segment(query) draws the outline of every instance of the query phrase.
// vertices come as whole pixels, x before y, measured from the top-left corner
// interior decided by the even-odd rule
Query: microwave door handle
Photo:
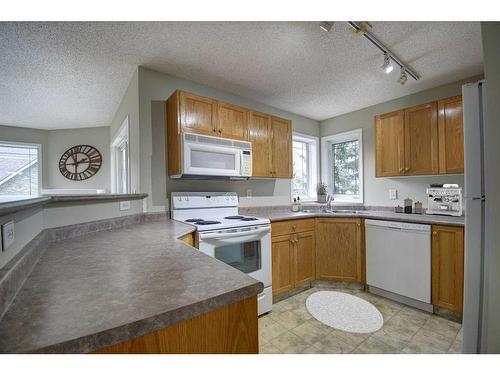
[[[200,233],[199,236],[200,240],[211,239],[224,239],[238,237],[246,236],[250,236],[270,231],[270,228],[266,227],[268,228],[259,228],[254,230],[248,231],[235,232],[217,233]]]

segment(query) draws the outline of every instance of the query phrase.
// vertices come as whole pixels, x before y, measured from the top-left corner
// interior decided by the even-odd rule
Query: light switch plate
[[[130,201],[123,201],[119,202],[119,207],[120,211],[129,210],[130,210],[131,206]]]
[[[10,221],[2,225],[1,230],[2,228],[2,251],[6,250],[14,243],[15,237],[14,221]]]
[[[397,190],[395,189],[389,189],[389,199],[392,200],[397,200]]]
[[[251,198],[252,196],[252,189],[247,189],[246,192],[246,196],[247,198]]]

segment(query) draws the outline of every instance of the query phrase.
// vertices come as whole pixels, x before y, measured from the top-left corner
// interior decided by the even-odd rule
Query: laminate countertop
[[[89,203],[130,200],[134,200],[143,199],[149,195],[145,193],[132,193],[130,194],[104,194],[54,195],[24,196],[6,196],[0,197],[0,216],[1,216],[28,209],[44,206],[53,203],[75,203],[82,202]]]
[[[233,268],[190,247],[178,238],[195,230],[193,226],[166,219],[159,221],[132,225],[124,228],[99,232],[50,244],[23,285],[0,322],[0,353],[83,353],[90,352],[155,331],[260,293],[263,289],[262,283]]]
[[[305,218],[338,217],[359,217],[369,219],[374,219],[405,222],[426,224],[430,224],[458,226],[465,226],[465,216],[458,217],[441,215],[415,214],[396,213],[388,210],[374,210],[358,209],[348,210],[356,212],[335,212],[323,213],[317,210],[309,210],[297,212],[282,209],[278,210],[270,208],[262,207],[258,209],[252,209],[240,210],[240,213],[249,214],[262,217],[266,217],[272,221],[280,221]]]

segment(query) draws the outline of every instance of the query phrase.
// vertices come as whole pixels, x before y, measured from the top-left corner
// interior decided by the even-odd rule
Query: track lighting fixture
[[[321,23],[320,21],[320,28],[324,31],[329,32],[331,29],[333,25],[333,22],[326,21],[322,21]]]
[[[386,51],[384,54],[384,62],[382,66],[382,68],[386,74],[388,74],[392,72],[394,67],[393,67],[390,56]]]
[[[401,69],[400,76],[398,80],[398,84],[399,83],[402,85],[404,85],[408,79],[407,75],[406,70],[403,66]]]
[[[354,33],[363,37],[366,39],[382,52],[384,53],[384,63],[381,68],[388,74],[397,66],[401,68],[401,72],[398,81],[403,86],[407,81],[409,76],[415,80],[419,80],[421,76],[406,64],[376,37],[371,31],[373,26],[368,22],[346,21],[349,25]]]

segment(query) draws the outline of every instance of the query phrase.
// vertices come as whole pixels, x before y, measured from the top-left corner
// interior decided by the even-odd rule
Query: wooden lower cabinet
[[[356,218],[322,218],[316,220],[316,253],[317,251],[316,275],[317,279],[344,282],[362,282],[362,219]]]
[[[309,283],[315,280],[316,254],[314,226],[314,219],[308,219],[304,220],[292,220],[274,223],[272,225],[272,269],[273,295],[277,295],[288,291],[292,289]]]
[[[255,296],[228,305],[166,328],[93,352],[97,354],[235,354],[258,354],[258,330],[257,297]]]
[[[195,247],[195,232],[191,232],[193,233],[189,233],[179,238],[180,240],[193,247]]]
[[[290,235],[272,236],[272,273],[273,295],[279,294],[288,291],[294,287],[294,279],[293,275],[294,271],[294,254],[293,235],[289,234]]]
[[[432,304],[441,307],[457,312],[461,313],[463,308],[463,290],[464,268],[464,230],[460,227],[433,225],[432,228]]]
[[[294,253],[295,257],[294,266],[294,287],[296,287],[310,283],[315,280],[315,235],[314,231],[300,233],[295,235],[295,240]]]

